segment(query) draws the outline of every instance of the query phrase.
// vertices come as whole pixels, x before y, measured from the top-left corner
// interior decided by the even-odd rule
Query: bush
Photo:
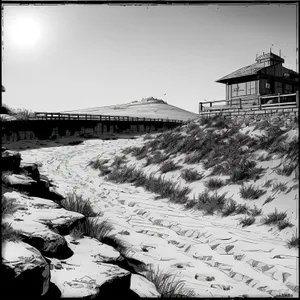
[[[294,236],[289,240],[287,242],[287,246],[290,248],[299,248],[299,237]]]
[[[242,198],[247,199],[257,199],[265,193],[266,191],[260,189],[251,184],[248,186],[246,186],[242,185],[239,192]]]
[[[11,215],[17,211],[19,206],[16,203],[16,199],[7,199],[6,197],[2,196],[1,199],[1,216],[4,217],[6,215]]]
[[[74,193],[68,195],[67,198],[62,200],[61,203],[64,208],[70,211],[74,211],[82,214],[87,217],[94,217],[98,215],[93,211],[90,201],[82,199],[82,197]]]
[[[202,173],[201,175],[197,170],[189,169],[190,168],[182,170],[181,175],[181,176],[185,181],[189,182],[193,182],[199,180],[201,180],[203,177]]]
[[[71,232],[70,235],[71,235],[75,238],[79,238],[85,235],[96,239],[101,242],[103,242],[104,238],[108,236],[114,228],[112,224],[111,224],[107,221],[98,222],[98,219],[94,219],[86,218],[85,220],[78,222]]]
[[[14,112],[14,116],[19,120],[27,120],[31,119],[35,117],[35,113],[27,109],[19,109]]]
[[[2,104],[1,106],[1,110],[0,114],[7,114],[12,115],[13,113],[13,109],[11,108],[7,105],[6,104]]]
[[[172,161],[167,161],[163,163],[159,170],[163,173],[167,173],[168,172],[177,170],[183,167],[179,166],[178,166]]]
[[[21,232],[22,231],[14,230],[11,226],[11,225],[6,222],[2,222],[1,227],[1,231],[2,243],[6,242],[7,241],[11,241],[15,242],[22,241],[23,239]]]
[[[164,273],[158,269],[156,271],[152,269],[150,269],[146,274],[146,278],[155,285],[156,289],[160,293],[162,298],[185,297],[191,297],[195,296],[194,292],[186,289],[184,286],[185,286],[184,281],[180,280],[176,278],[176,275],[172,275],[169,273]]]
[[[242,227],[248,226],[252,225],[255,221],[255,218],[253,216],[247,217],[245,216],[243,220],[241,220],[240,224],[242,224]]]
[[[287,216],[286,212],[282,212],[278,213],[277,209],[275,207],[275,212],[271,213],[270,213],[266,216],[262,218],[262,223],[267,225],[271,224],[275,224],[279,223],[279,222],[284,220]]]
[[[208,179],[205,183],[204,181],[205,188],[206,187],[211,190],[214,190],[219,189],[225,185],[225,183],[222,179],[216,178],[212,178]]]

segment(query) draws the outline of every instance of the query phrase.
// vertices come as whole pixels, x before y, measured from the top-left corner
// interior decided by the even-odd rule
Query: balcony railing
[[[226,100],[207,101],[203,102],[199,102],[199,114],[208,112],[212,112],[236,110],[236,109],[241,110],[261,110],[273,108],[282,108],[280,107],[289,108],[294,108],[299,107],[299,92],[289,94],[281,94],[273,95],[259,96],[255,98],[238,98]]]

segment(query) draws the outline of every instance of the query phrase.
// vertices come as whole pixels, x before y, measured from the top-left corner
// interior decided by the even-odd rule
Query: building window
[[[251,95],[256,93],[256,81],[250,81],[246,83],[247,87],[247,95]]]
[[[282,82],[275,82],[275,93],[278,93],[282,94],[283,92],[283,86]]]
[[[237,84],[232,84],[231,87],[231,93],[232,97],[235,97],[242,96],[246,95],[246,83],[239,83]]]
[[[291,93],[292,93],[292,85],[290,84],[285,84],[285,89],[284,89],[286,94]]]

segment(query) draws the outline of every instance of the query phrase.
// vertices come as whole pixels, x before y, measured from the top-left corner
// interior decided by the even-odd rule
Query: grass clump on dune
[[[239,192],[242,198],[247,199],[253,199],[251,200],[257,199],[261,196],[267,192],[265,191],[260,189],[251,184],[247,186],[243,185],[242,185]]]
[[[274,224],[278,224],[279,222],[284,220],[287,216],[286,212],[282,212],[278,213],[277,209],[275,207],[275,211],[272,213],[270,213],[266,216],[262,218],[262,223],[267,225]]]
[[[203,177],[202,173],[201,175],[197,170],[189,169],[190,168],[182,170],[181,175],[181,176],[185,181],[189,182],[193,182],[199,180],[201,180]]]
[[[2,195],[1,200],[1,216],[4,217],[6,215],[11,215],[17,211],[19,206],[16,202],[16,199],[8,199]]]
[[[81,238],[85,235],[96,239],[101,242],[109,235],[114,228],[112,224],[105,220],[105,221],[98,222],[100,221],[97,219],[93,219],[87,218],[82,221],[78,222],[76,225],[72,230],[70,234],[73,238]]]
[[[226,217],[230,215],[231,215],[236,212],[237,206],[237,202],[232,199],[229,199],[224,207],[222,211],[222,217]]]
[[[111,171],[107,165],[107,163],[110,161],[107,159],[96,159],[94,160],[89,162],[88,166],[90,166],[94,169],[99,170],[101,171],[101,175],[106,175],[110,173]]]
[[[287,183],[277,182],[273,184],[272,188],[272,192],[273,192],[277,193],[278,191],[283,192],[287,190]]]
[[[177,278],[176,279],[176,275],[173,275],[169,273],[164,273],[158,269],[156,270],[150,269],[146,274],[146,278],[155,285],[156,289],[160,293],[162,298],[170,298],[187,297],[191,297],[195,296],[195,293],[191,290],[186,289],[185,286],[184,281]]]
[[[218,178],[212,178],[208,179],[208,180],[204,182],[205,187],[211,190],[214,190],[219,189],[225,185],[225,183],[222,179]]]
[[[290,164],[288,165],[283,165],[283,167],[281,168],[276,169],[276,172],[278,175],[289,176],[291,175],[295,168],[295,166]]]
[[[173,161],[169,160],[170,161],[165,161],[161,166],[159,170],[163,173],[165,173],[177,170],[183,167],[176,165]]]
[[[94,217],[98,215],[93,211],[91,204],[88,200],[85,200],[81,197],[83,196],[78,195],[75,193],[70,193],[66,198],[61,201],[62,206],[66,209],[70,211],[74,211],[82,214],[87,217]]]
[[[252,225],[255,221],[255,218],[252,216],[249,217],[245,216],[244,219],[242,219],[240,223],[242,226],[243,227]]]
[[[115,156],[115,157],[111,165],[111,167],[115,167],[118,168],[123,164],[126,162],[126,157],[124,156]]]
[[[279,221],[277,225],[277,226],[280,231],[288,227],[293,227],[294,225],[288,220],[284,219],[284,220]]]
[[[172,202],[176,202],[185,203],[187,200],[187,196],[190,192],[190,189],[187,187],[181,187],[173,181],[167,180],[161,177],[161,176],[156,178],[153,174],[146,176],[143,172],[131,167],[122,167],[124,168],[114,170],[107,176],[107,180],[116,181],[114,182],[123,183],[127,182],[133,184],[136,186],[142,186],[147,190],[151,192],[159,194],[163,198],[169,198]]]
[[[287,246],[290,248],[299,248],[299,237],[294,236],[289,240],[287,242]]]
[[[22,241],[23,239],[21,232],[21,231],[13,229],[11,226],[11,224],[9,224],[6,222],[2,222],[1,227],[1,233],[2,243],[9,241],[15,242]]]

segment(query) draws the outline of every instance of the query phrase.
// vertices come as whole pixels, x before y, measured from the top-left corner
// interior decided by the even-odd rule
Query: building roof
[[[223,77],[215,81],[222,83],[228,81],[228,79],[236,78],[241,77],[257,74],[259,71],[266,67],[264,62],[260,63],[255,63],[251,65],[241,68]]]
[[[277,55],[271,52],[267,53],[261,55],[256,58],[256,61],[259,63],[265,61],[271,60],[280,62],[284,63],[284,59]]]

